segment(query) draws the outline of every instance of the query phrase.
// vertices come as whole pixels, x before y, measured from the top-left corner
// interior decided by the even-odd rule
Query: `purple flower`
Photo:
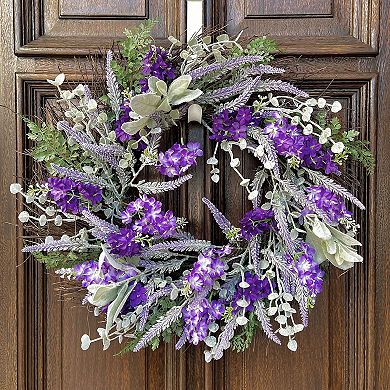
[[[196,157],[202,156],[203,152],[200,148],[200,144],[191,142],[186,145],[175,144],[165,152],[160,152],[159,157],[159,164],[156,166],[160,173],[169,177],[179,176],[185,173],[191,166],[196,165]]]
[[[70,212],[76,214],[80,211],[81,205],[80,201],[84,200],[94,205],[102,201],[102,192],[101,188],[95,185],[82,183],[78,183],[68,178],[62,178],[52,177],[47,180],[49,191],[49,195],[63,212]]]
[[[304,135],[301,129],[294,125],[290,124],[287,118],[281,116],[277,113],[267,113],[261,117],[264,119],[264,126],[263,133],[272,139],[276,150],[279,155],[287,157],[294,156],[302,160],[302,165],[317,170],[323,170],[327,174],[339,172],[337,163],[333,162],[333,153],[329,150],[325,150],[316,137],[312,135]]]
[[[302,241],[300,244],[300,251],[295,253],[294,260],[288,253],[286,256],[287,260],[288,260],[292,267],[294,267],[303,286],[307,287],[311,294],[314,296],[320,293],[322,289],[324,273],[314,259],[315,249],[305,242]]]
[[[247,134],[246,133],[248,126],[253,123],[254,119],[252,115],[253,111],[252,107],[245,106],[240,108],[236,111],[230,112],[226,109],[218,114],[213,116],[212,134],[209,138],[218,142],[225,140],[232,141],[237,141],[242,138],[246,138]]]
[[[130,203],[121,215],[122,222],[127,225],[131,225],[133,230],[139,234],[156,236],[154,235],[159,235],[165,238],[170,236],[175,232],[177,219],[174,216],[172,211],[163,212],[161,202],[155,200],[154,198],[143,195],[143,196]]]
[[[304,215],[310,212],[310,205],[313,204],[319,209],[323,211],[328,218],[327,222],[332,223],[338,223],[340,218],[350,217],[353,214],[347,210],[346,206],[342,198],[336,194],[322,186],[312,186],[307,188],[308,193],[307,198],[307,203],[305,208],[303,211],[303,215]]]
[[[111,252],[122,257],[129,256],[133,256],[141,252],[141,244],[135,241],[137,235],[135,231],[130,227],[126,227],[121,229],[116,233],[111,233],[108,237],[107,241],[111,248]]]
[[[118,120],[115,121],[115,131],[116,137],[119,141],[124,142],[135,139],[135,140],[139,140],[140,136],[138,132],[135,136],[131,135],[122,130],[122,125],[127,122],[131,121],[130,115],[131,109],[129,100],[127,98],[120,107],[121,109],[121,114]],[[139,141],[137,150],[145,150],[146,146],[145,142]]]
[[[195,262],[191,271],[184,278],[192,290],[199,292],[205,288],[211,287],[216,279],[220,278],[224,273],[225,262],[220,258],[230,253],[231,251],[230,247],[226,246],[222,249],[210,248],[206,249],[198,256],[198,260]]]
[[[78,187],[79,194],[86,200],[90,202],[93,206],[94,205],[101,202],[102,200],[102,189],[99,187],[95,185],[83,183],[79,183],[77,187]]]
[[[253,236],[264,233],[266,231],[270,230],[273,226],[274,221],[273,220],[274,214],[272,210],[265,210],[261,208],[255,208],[255,209],[248,211],[240,222],[241,234],[243,238],[249,241]]]
[[[213,300],[209,302],[205,297],[194,304],[190,304],[188,307],[184,307],[182,311],[183,315],[184,328],[184,332],[188,341],[193,344],[196,345],[207,337],[209,331],[208,326],[212,321],[221,319],[222,316],[225,310],[225,306],[221,300]]]
[[[151,48],[144,58],[141,70],[141,73],[146,76],[154,76],[161,80],[166,81],[173,80],[175,77],[175,69],[173,64],[168,58],[168,54],[166,50],[160,47],[152,46]],[[146,78],[141,80],[140,79],[141,92],[148,92],[148,79]]]
[[[232,305],[235,310],[238,311],[240,307],[236,302],[243,299],[249,304],[245,309],[247,311],[253,311],[255,302],[260,299],[268,297],[271,292],[271,288],[270,283],[268,279],[261,280],[257,275],[249,272],[245,272],[244,277],[245,282],[249,284],[249,287],[243,288],[238,285],[236,287],[236,291],[233,297]]]
[[[86,288],[91,284],[100,284],[105,285],[111,283],[116,283],[129,278],[133,277],[137,274],[135,270],[130,267],[125,271],[116,269],[110,265],[106,259],[104,259],[99,272],[99,265],[97,261],[87,261],[77,265],[72,269],[75,274],[75,279],[82,282],[82,287]]]
[[[130,309],[133,309],[147,301],[147,293],[146,295],[147,290],[143,284],[141,283],[137,283],[132,291],[126,304],[126,305],[129,309],[126,311],[130,311]]]

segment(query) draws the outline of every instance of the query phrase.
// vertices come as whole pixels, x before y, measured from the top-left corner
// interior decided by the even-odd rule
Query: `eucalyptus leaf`
[[[203,92],[199,89],[195,89],[197,90],[187,90],[183,92],[183,93],[179,95],[176,95],[172,98],[171,96],[170,103],[173,105],[179,105],[183,103],[192,101],[194,100],[203,94]]]

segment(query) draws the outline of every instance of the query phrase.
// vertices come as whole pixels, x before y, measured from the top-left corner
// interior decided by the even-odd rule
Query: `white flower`
[[[271,170],[272,169],[275,167],[275,162],[273,161],[267,160],[264,164],[264,168]]]
[[[74,89],[73,89],[72,93],[75,95],[80,97],[84,95],[85,91],[84,86],[81,84],[80,84]]]
[[[254,200],[258,195],[259,194],[257,190],[253,190],[255,191],[250,192],[248,196],[248,200]]]
[[[326,104],[326,100],[323,98],[319,98],[317,104],[319,108],[324,108]]]
[[[22,211],[18,216],[18,218],[21,223],[25,223],[29,221],[29,213],[26,211]]]
[[[307,124],[303,129],[303,133],[304,135],[308,135],[312,133],[313,131],[313,126],[311,124]]]
[[[329,127],[325,128],[322,132],[322,134],[323,136],[328,138],[329,137],[332,135],[331,129]]]
[[[306,102],[306,104],[310,106],[314,106],[317,105],[317,100],[313,98],[309,98]]]
[[[264,146],[262,145],[260,145],[256,147],[255,152],[255,156],[258,157],[262,157],[264,154]]]
[[[234,168],[239,166],[240,164],[240,160],[237,158],[233,158],[232,160],[231,158],[230,165],[233,169]]]
[[[97,107],[97,104],[96,100],[92,99],[90,99],[87,104],[88,112],[92,112],[96,111]]]
[[[334,101],[331,107],[331,111],[334,113],[335,113],[339,112],[342,108],[342,106],[340,102],[338,101]]]
[[[64,73],[60,73],[60,74],[56,76],[55,80],[51,80],[47,79],[47,82],[57,87],[58,87],[64,83],[65,77]]]
[[[15,194],[20,193],[22,190],[22,186],[18,183],[12,183],[10,186],[10,193]]]
[[[331,150],[332,152],[336,154],[340,153],[344,150],[345,146],[342,142],[336,142],[336,143],[332,145]]]
[[[42,214],[39,218],[39,225],[41,226],[45,226],[47,222],[47,218],[45,214]]]

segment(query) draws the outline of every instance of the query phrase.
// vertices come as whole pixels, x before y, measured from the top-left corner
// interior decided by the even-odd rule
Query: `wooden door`
[[[26,143],[24,126],[14,112],[38,116],[55,93],[45,80],[57,74],[60,67],[74,81],[81,80],[80,70],[73,58],[77,55],[83,64],[85,55],[110,45],[122,32],[147,18],[158,17],[161,21],[155,33],[158,41],[164,41],[168,35],[185,35],[185,0],[120,0],[83,2],[78,0],[1,0],[1,23],[0,103],[1,129],[0,151],[1,185],[0,322],[0,389],[52,389],[56,390],[149,389],[265,390],[390,389],[390,334],[389,330],[390,274],[389,266],[390,214],[390,138],[387,130],[390,122],[389,29],[389,0],[217,0],[204,2],[205,23],[210,27],[227,23],[230,34],[245,28],[245,35],[272,35],[278,42],[282,51],[277,61],[285,65],[297,84],[312,92],[340,100],[347,106],[344,121],[353,127],[360,127],[363,138],[371,140],[377,159],[377,172],[368,179],[364,172],[354,169],[359,181],[352,184],[354,190],[368,206],[368,213],[360,215],[365,262],[346,274],[333,273],[312,314],[309,328],[301,336],[300,349],[295,353],[268,343],[260,333],[251,348],[243,354],[228,353],[219,361],[205,365],[200,348],[190,348],[177,353],[172,345],[121,357],[113,357],[114,349],[102,353],[99,345],[83,353],[79,347],[79,336],[97,320],[73,301],[61,300],[55,286],[55,278],[34,262],[25,261],[20,252],[21,242],[15,211],[19,206],[8,192],[9,183],[30,174],[22,153]],[[241,193],[234,193],[233,177],[226,172],[218,185],[210,186],[205,166],[199,165],[194,179],[175,201],[177,208],[192,221],[194,231],[210,239],[220,239],[210,220],[204,214],[200,199],[204,195],[221,204],[232,219],[238,219],[242,212]],[[207,147],[207,138],[201,128],[193,128],[190,133]],[[247,159],[245,168],[251,170],[251,160]]]

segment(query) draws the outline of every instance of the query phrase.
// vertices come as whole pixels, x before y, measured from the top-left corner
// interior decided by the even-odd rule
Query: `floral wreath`
[[[285,337],[289,350],[297,350],[295,335],[308,325],[308,314],[322,288],[328,264],[345,270],[363,260],[355,248],[362,244],[355,238],[359,227],[345,203],[364,209],[363,204],[340,184],[342,167],[348,159],[355,159],[371,171],[375,163],[366,143],[357,139],[359,132],[352,130],[344,131],[334,114],[343,109],[338,101],[311,98],[303,91],[277,78],[285,70],[268,65],[277,46],[267,38],[255,38],[245,45],[223,33],[215,38],[196,34],[186,45],[171,36],[169,49],[153,46],[150,34],[154,22],[149,21],[133,31],[127,31],[119,54],[106,53],[106,95],[95,97],[88,86],[80,84],[74,88],[63,89],[64,73],[48,81],[58,89],[63,116],[54,126],[24,118],[29,128],[28,136],[33,142],[32,157],[45,167],[42,181],[29,185],[25,192],[17,182],[11,185],[11,193],[23,195],[26,207],[19,215],[20,222],[42,228],[46,239],[23,248],[70,283],[80,283],[85,290],[83,304],[93,307],[95,315],[105,317],[105,326],[97,329],[97,337],[81,336],[81,349],[88,349],[91,343],[100,340],[106,350],[112,341],[127,342],[123,351],[137,351],[148,346],[157,348],[161,340],[169,342],[174,334],[177,350],[187,344],[205,343],[205,360],[220,359],[226,349],[241,351],[249,346],[257,329],[262,329],[267,337],[279,345]],[[194,237],[185,230],[187,221],[164,209],[158,194],[176,189],[192,178],[191,170],[199,158],[205,158],[210,166],[211,180],[218,183],[220,174],[218,156],[226,153],[231,168],[240,178],[240,186],[254,206],[234,224],[207,198],[202,199],[225,236],[225,245],[221,246]],[[193,121],[200,122],[214,146],[213,155],[205,156],[198,143],[181,141],[162,151],[160,144],[165,136]],[[240,170],[239,152],[251,154],[259,163],[253,178]],[[161,176],[157,181],[146,181],[153,170]],[[47,235],[49,226],[54,226],[54,235]]]

